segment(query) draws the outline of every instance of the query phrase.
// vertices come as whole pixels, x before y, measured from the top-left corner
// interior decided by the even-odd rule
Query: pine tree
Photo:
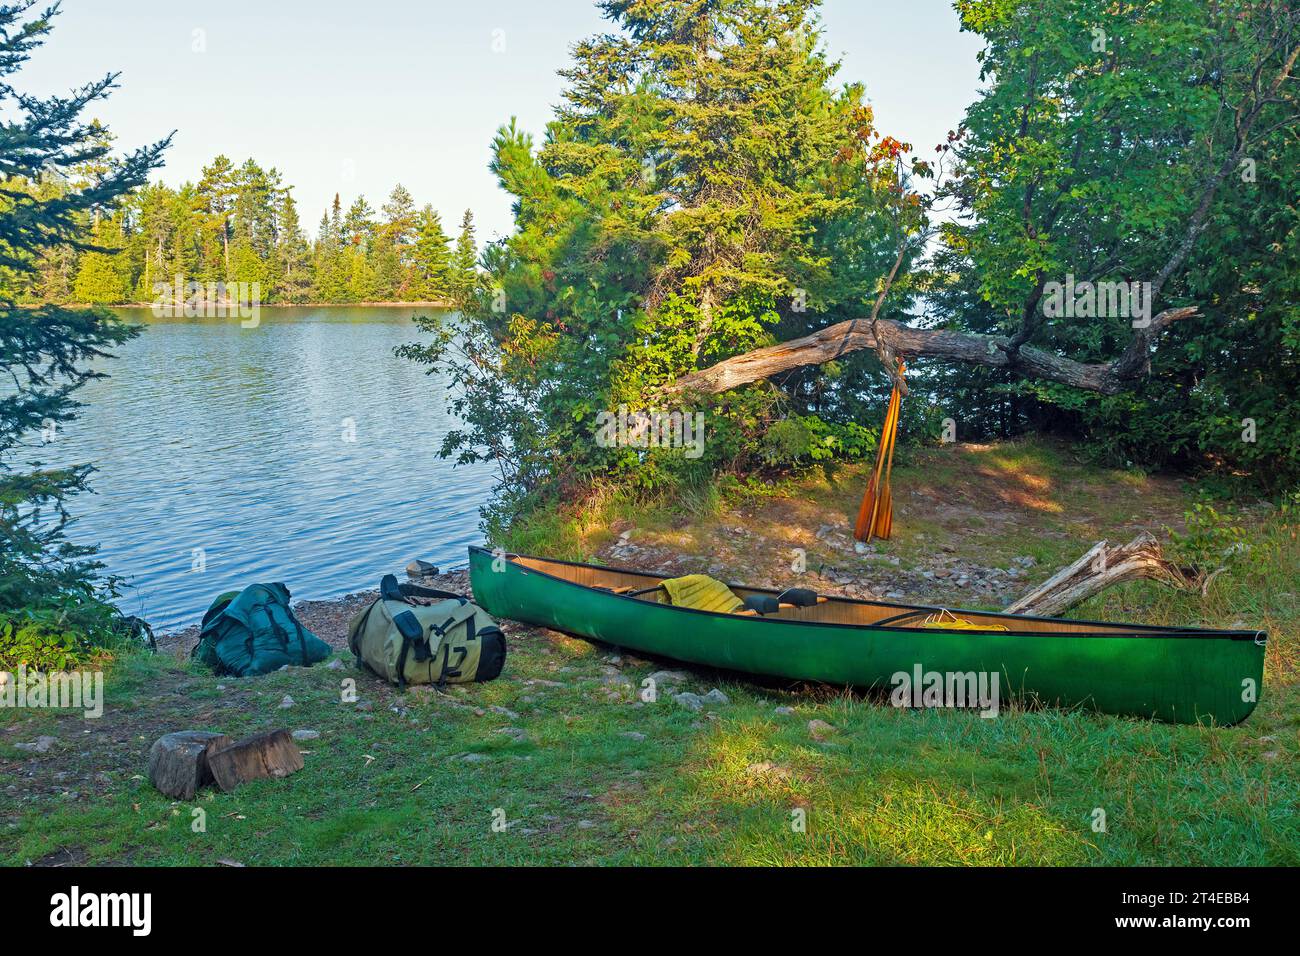
[[[200,278],[205,281],[230,279],[230,244],[232,240],[231,216],[235,194],[235,168],[227,156],[219,155],[210,164],[202,169],[197,189],[206,218],[203,225],[204,239],[204,273]]]
[[[413,284],[412,253],[417,227],[417,219],[414,202],[409,192],[399,183],[394,188],[381,210],[383,218],[377,229],[371,258],[377,278],[377,297],[384,300],[399,300],[410,297]]]
[[[350,273],[343,251],[343,225],[340,198],[336,193],[329,212],[323,214],[319,227],[314,253],[314,297],[321,302],[348,302]]]
[[[402,184],[398,183],[381,209],[383,217],[382,229],[391,233],[396,247],[405,248],[412,242],[416,227],[416,212],[414,200],[409,192]]]
[[[374,211],[363,196],[358,196],[349,208],[343,220],[341,234],[345,245],[368,251],[375,232]]]
[[[659,470],[657,456],[597,446],[589,426],[595,410],[645,403],[661,384],[727,356],[861,314],[897,255],[887,201],[901,144],[877,133],[861,86],[834,83],[837,66],[818,44],[817,0],[606,0],[598,5],[614,29],[576,44],[563,98],[539,143],[511,122],[494,138],[491,168],[514,201],[516,233],[483,249],[480,287],[491,284],[492,295],[464,295],[464,277],[472,274],[473,244],[465,229],[457,248],[458,305],[467,318],[454,350],[436,327],[430,348],[403,353],[439,366],[465,389],[452,402],[464,426],[450,433],[443,448],[463,461],[493,459],[502,467],[502,503],[489,525],[540,494],[601,476],[660,488],[694,468],[744,468],[762,440],[762,423],[782,416],[773,388],[755,388],[715,414],[727,453]],[[840,380],[817,391],[855,391],[867,356],[839,365]],[[801,389],[821,371],[789,376],[790,404],[802,414]],[[901,293],[890,298],[891,309],[907,303]]]
[[[27,304],[71,301],[71,290],[77,267],[76,249],[66,246],[58,246],[41,250],[34,263],[36,272],[26,275],[6,270],[0,281],[12,284],[17,299]],[[69,188],[65,177],[45,174],[35,184],[16,178],[7,179],[0,185],[2,189],[34,193],[37,198],[45,201],[60,199]]]
[[[415,242],[413,292],[414,297],[428,301],[444,301],[450,298],[451,292],[452,256],[449,244],[450,240],[444,231],[439,213],[430,205],[425,205],[418,215],[418,235]]]
[[[479,279],[477,266],[478,256],[475,238],[475,230],[472,211],[467,208],[463,215],[460,232],[457,239],[451,277],[451,290],[455,299],[459,302],[465,302],[477,289]]]
[[[340,195],[336,192],[332,202],[331,208],[328,214],[328,223],[329,231],[335,242],[341,243],[343,236],[343,226]]]
[[[354,302],[366,302],[376,300],[379,294],[378,276],[366,252],[359,247],[354,247],[347,252],[348,270],[347,291],[343,301]]]
[[[0,619],[32,615],[83,631],[107,626],[106,601],[113,588],[102,579],[94,548],[70,544],[64,535],[68,499],[86,488],[89,465],[47,469],[26,458],[34,453],[33,435],[43,430],[47,436],[75,417],[77,389],[103,372],[90,371],[86,363],[106,356],[137,332],[104,311],[56,306],[18,307],[11,282],[0,287],[0,374],[13,388],[0,405]],[[115,160],[81,115],[88,105],[108,94],[115,78],[113,74],[62,97],[42,99],[14,92],[11,78],[50,33],[57,7],[27,20],[33,1],[0,6],[0,107],[7,117],[0,125],[0,176],[35,183],[52,171],[65,175],[89,161],[104,161],[105,170],[84,185],[52,198],[10,189],[0,207],[0,269],[29,276],[43,252],[65,245],[96,256],[106,251],[82,238],[86,220],[110,211],[130,190],[143,185],[170,140],[164,140]]]
[[[276,264],[274,257],[263,257],[255,246],[253,238],[241,236],[233,241],[230,254],[231,268],[231,283],[246,283],[258,289],[260,296],[273,297],[276,289],[276,277],[272,271]],[[234,296],[236,291],[232,288],[227,290],[227,296]]]
[[[304,302],[309,298],[311,287],[311,252],[301,226],[296,204],[292,196],[290,187],[280,193],[277,215],[279,225],[277,253],[281,282],[279,299],[289,303]]]
[[[74,245],[41,250],[31,275],[0,271],[0,280],[11,281],[16,299],[25,303],[77,301],[110,304],[170,299],[179,279],[182,291],[189,282],[258,282],[262,301],[305,302],[393,301],[417,298],[447,299],[451,296],[451,257],[438,215],[428,207],[418,212],[410,192],[399,183],[382,206],[379,219],[363,196],[345,208],[337,195],[321,221],[316,241],[309,241],[302,228],[297,205],[278,171],[248,159],[237,166],[222,155],[204,167],[199,182],[174,187],[152,182],[124,197],[112,222],[103,222],[104,209],[79,215],[77,237],[84,243],[113,251],[80,253]],[[52,201],[103,176],[110,168],[102,158],[79,163],[73,176],[45,171],[38,181],[0,180],[0,188],[28,193]],[[112,138],[101,126],[91,123],[89,136],[106,154]],[[468,219],[469,237],[463,245],[463,262],[472,262],[472,219]]]
[[[272,169],[266,172],[250,157],[239,169],[233,180],[233,195],[230,220],[232,240],[244,239],[261,261],[272,260],[277,228],[275,220],[276,198],[281,188],[278,171]]]
[[[127,265],[131,271],[139,270],[133,298],[142,301],[151,301],[158,297],[154,287],[166,286],[173,289],[177,275],[185,279],[183,263],[177,261],[177,252],[180,247],[176,236],[181,227],[177,220],[177,195],[166,186],[159,184],[145,187],[133,198],[138,228],[126,248],[129,258]]]
[[[203,232],[200,215],[197,211],[200,205],[197,189],[192,183],[185,183],[174,194],[171,204],[171,215],[174,228],[172,235],[172,254],[171,259],[175,274],[169,277],[174,282],[178,275],[182,280],[182,285],[191,280],[196,280],[203,274]],[[142,272],[137,265],[136,272]]]

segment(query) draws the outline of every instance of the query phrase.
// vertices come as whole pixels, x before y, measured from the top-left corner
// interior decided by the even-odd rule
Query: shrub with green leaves
[[[1197,503],[1184,515],[1185,531],[1169,531],[1173,554],[1178,560],[1208,570],[1233,564],[1248,552],[1248,534],[1240,520],[1228,514],[1223,514],[1207,503]]]
[[[74,668],[82,664],[100,642],[84,628],[73,628],[46,620],[19,617],[15,618],[0,618],[0,670],[14,672],[22,665],[30,671],[50,672]]]
[[[769,465],[791,467],[812,464],[825,465],[836,460],[861,460],[875,451],[879,440],[879,428],[868,428],[853,422],[842,424],[825,421],[815,415],[793,415],[776,422],[768,428],[762,440],[760,455]]]

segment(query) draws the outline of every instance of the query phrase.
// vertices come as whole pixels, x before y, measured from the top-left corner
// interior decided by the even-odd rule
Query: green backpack
[[[410,584],[398,584],[394,575],[386,575],[381,582],[380,598],[359,612],[349,624],[349,647],[357,657],[358,665],[403,688],[407,684],[437,684],[493,680],[501,673],[506,655],[505,638],[495,621],[484,610],[459,594]]]
[[[240,592],[227,592],[216,599],[204,616],[199,641],[190,656],[212,667],[218,673],[242,677],[266,674],[288,664],[307,666],[326,659],[332,654],[330,646],[301,625],[289,608],[290,591],[281,583],[251,585]]]

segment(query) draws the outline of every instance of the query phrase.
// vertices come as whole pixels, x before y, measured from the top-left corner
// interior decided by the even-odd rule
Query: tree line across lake
[[[407,188],[398,183],[377,211],[360,195],[345,208],[337,194],[311,239],[303,228],[292,191],[276,168],[264,168],[251,158],[238,165],[222,154],[202,169],[199,181],[174,188],[158,181],[135,190],[114,209],[89,211],[80,215],[78,237],[86,248],[66,244],[42,250],[31,271],[11,276],[19,302],[117,304],[154,302],[168,290],[191,283],[258,283],[263,303],[340,303],[456,300],[474,287],[477,253],[472,211],[465,210],[455,241],[448,235],[438,211],[428,204],[418,207]],[[50,171],[37,180],[5,181],[2,188],[37,192],[41,198],[55,200],[100,178],[108,171],[100,162],[90,162],[68,172]]]

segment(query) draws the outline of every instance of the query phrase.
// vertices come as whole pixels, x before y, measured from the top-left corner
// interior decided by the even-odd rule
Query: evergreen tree
[[[302,229],[296,205],[290,189],[286,188],[280,194],[277,215],[279,226],[279,240],[276,252],[278,259],[280,279],[280,297],[283,301],[293,303],[306,301],[310,296],[312,278],[311,273],[311,251]]]
[[[415,241],[413,272],[413,297],[428,301],[445,301],[451,296],[452,255],[449,245],[450,240],[444,231],[439,213],[430,205],[425,204],[417,216],[418,235]]]
[[[127,268],[138,267],[137,281],[134,285],[134,298],[140,301],[151,301],[156,298],[155,285],[165,284],[173,289],[176,276],[186,277],[185,263],[179,261],[178,254],[183,253],[184,245],[179,234],[183,229],[183,210],[174,191],[162,184],[146,186],[134,198],[133,204],[137,221],[137,228],[127,249],[129,257]],[[116,299],[95,301],[121,301]]]
[[[103,222],[104,210],[93,210],[77,217],[77,236],[89,251],[68,244],[40,250],[30,274],[0,269],[0,276],[11,283],[16,300],[28,303],[81,301],[107,304],[153,301],[190,282],[258,282],[263,302],[328,302],[384,301],[450,297],[451,257],[438,215],[428,207],[418,212],[410,192],[398,183],[384,203],[378,218],[363,196],[345,208],[337,194],[313,242],[304,234],[295,200],[276,168],[265,169],[251,158],[238,165],[220,155],[205,167],[198,183],[183,183],[177,190],[163,183],[149,183],[120,200],[119,209]],[[77,164],[74,176],[46,171],[38,180],[0,180],[0,187],[51,201],[104,175],[109,170],[102,158]],[[106,152],[112,140],[105,129],[93,123],[88,136]],[[472,221],[464,259],[472,259]],[[95,252],[88,246],[99,246],[112,252]]]
[[[204,274],[203,255],[203,229],[199,209],[201,204],[196,185],[186,182],[174,194],[170,205],[174,228],[172,235],[172,264],[175,274],[169,277],[173,282],[178,274],[182,279],[182,285],[191,280],[196,280]],[[137,266],[135,270],[137,274],[144,271]]]
[[[29,303],[56,302],[67,302],[72,300],[72,288],[77,269],[77,257],[75,249],[66,245],[42,251],[37,265],[38,273],[37,278],[29,286],[29,293],[22,298]]]
[[[376,231],[372,255],[373,265],[377,281],[377,297],[385,300],[402,299],[410,296],[412,284],[412,248],[417,226],[414,201],[409,192],[399,182],[381,209],[383,219]]]
[[[319,226],[314,258],[314,296],[318,301],[331,302],[348,302],[350,273],[344,256],[342,232],[343,227],[340,198],[336,193],[332,203],[331,210],[323,215]]]
[[[343,268],[346,275],[346,291],[341,301],[354,302],[371,300],[378,295],[378,282],[376,272],[370,260],[372,254],[375,235],[374,211],[363,196],[358,196],[350,206],[342,222]]]
[[[416,210],[414,200],[409,192],[402,184],[398,183],[381,209],[383,217],[382,229],[392,234],[394,245],[399,248],[406,248],[412,242],[416,228]]]
[[[451,291],[457,301],[467,301],[478,287],[478,271],[477,267],[478,255],[475,237],[475,230],[472,211],[467,208],[463,214],[460,232],[457,238],[451,276]]]
[[[0,284],[0,372],[12,388],[0,404],[0,617],[34,616],[50,624],[84,631],[106,625],[105,599],[111,596],[111,583],[104,583],[92,548],[70,544],[64,535],[68,499],[86,487],[89,465],[47,469],[34,460],[33,436],[43,430],[47,436],[75,417],[77,389],[103,372],[90,371],[86,363],[107,356],[136,332],[104,311],[49,305],[29,309],[17,306],[13,283]],[[0,6],[0,100],[6,119],[0,126],[0,178],[35,183],[52,173],[66,175],[87,162],[103,161],[105,170],[84,185],[51,197],[6,187],[0,196],[0,270],[30,276],[43,252],[64,245],[98,256],[107,250],[83,239],[86,221],[110,211],[131,190],[143,185],[167,144],[167,139],[115,161],[81,113],[113,87],[113,74],[64,96],[45,99],[16,93],[11,79],[49,34],[57,7],[29,19],[32,1]]]
[[[475,260],[469,215],[457,246],[455,273],[467,323],[455,350],[435,324],[433,345],[404,353],[442,367],[464,390],[452,400],[463,426],[449,435],[442,451],[464,461],[494,459],[502,469],[502,511],[489,517],[489,532],[535,495],[611,475],[649,487],[684,479],[694,468],[748,469],[760,457],[765,423],[779,416],[771,387],[747,389],[711,416],[709,449],[697,463],[664,454],[598,447],[591,437],[596,411],[646,402],[660,384],[720,358],[847,317],[861,314],[898,253],[889,198],[903,144],[877,133],[860,85],[834,86],[837,65],[819,48],[816,0],[609,0],[598,5],[616,29],[575,45],[565,91],[540,147],[512,122],[498,131],[491,167],[514,200],[516,234],[483,250],[483,293],[464,293]],[[812,411],[813,395],[860,387],[867,357],[834,368],[847,384],[811,373],[793,388],[797,412]],[[902,294],[890,299],[891,309],[907,302]]]
[[[358,196],[350,206],[343,220],[341,234],[345,245],[367,252],[375,232],[374,211],[363,196]]]
[[[354,248],[347,254],[348,274],[346,295],[343,301],[354,302],[376,301],[379,295],[379,278],[367,254],[359,248]]]
[[[276,265],[275,257],[261,255],[251,237],[240,236],[232,242],[230,256],[231,266],[229,283],[246,283],[259,289],[262,296],[273,297],[276,289],[276,277],[272,271]],[[226,295],[231,296],[236,294],[234,289],[229,289]]]
[[[1,270],[0,281],[12,287],[17,300],[29,304],[52,301],[59,302],[71,301],[71,291],[77,268],[77,250],[67,246],[55,246],[40,250],[34,261],[35,272],[28,274],[18,273],[11,270]],[[39,201],[59,200],[65,193],[69,185],[64,177],[46,173],[36,183],[17,178],[9,178],[0,185],[0,190],[32,193]]]
[[[196,189],[205,218],[203,225],[203,273],[199,278],[203,281],[226,280],[230,278],[230,244],[232,240],[231,216],[235,194],[235,169],[228,157],[219,154],[210,164],[201,170],[201,177]]]

